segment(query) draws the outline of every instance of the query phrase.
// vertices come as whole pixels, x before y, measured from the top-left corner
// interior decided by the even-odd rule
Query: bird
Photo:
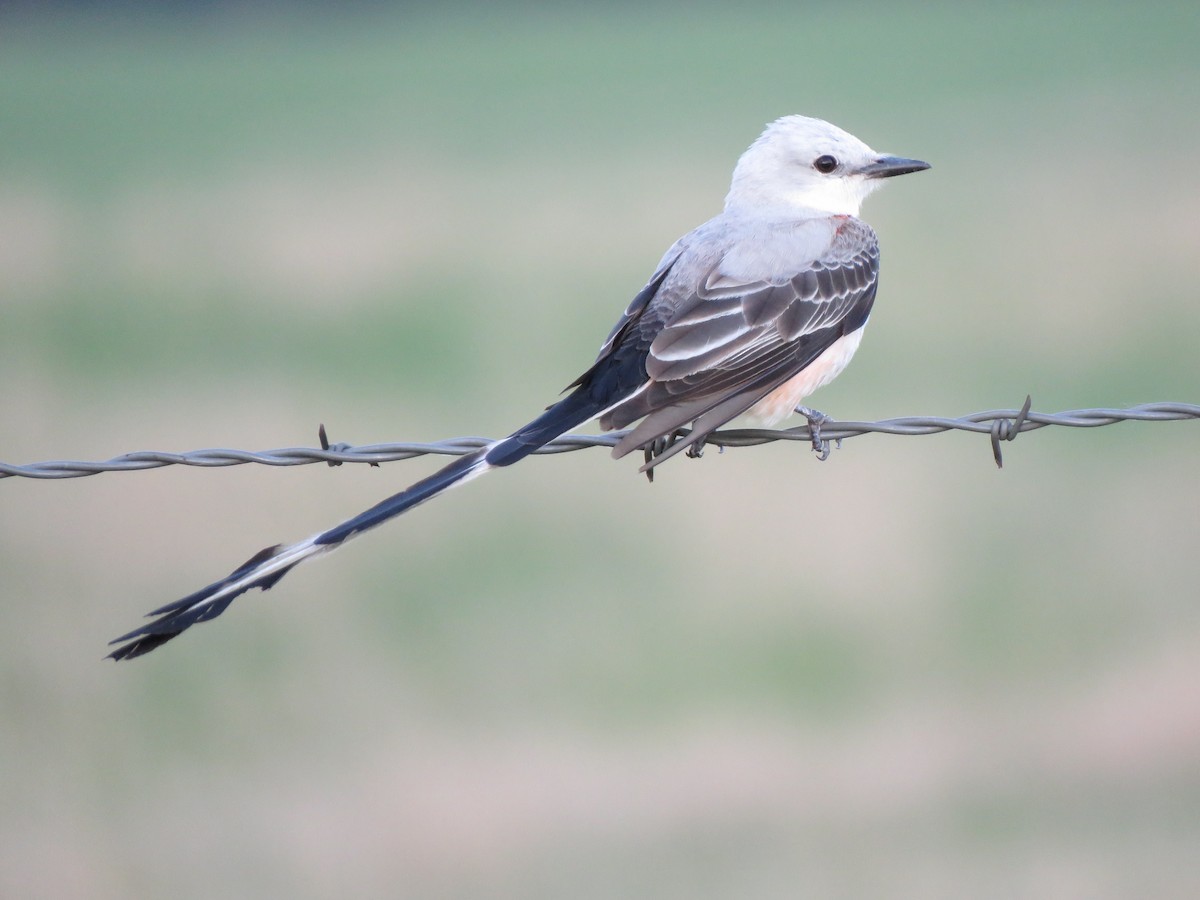
[[[858,217],[863,200],[886,179],[930,168],[925,161],[879,153],[847,132],[821,119],[789,114],[770,123],[737,161],[722,212],[675,241],[615,324],[591,366],[567,387],[562,398],[511,434],[460,457],[438,471],[338,525],[293,544],[268,546],[223,578],[148,614],[151,621],[110,642],[118,646],[107,657],[124,661],[147,654],[195,624],[217,618],[236,597],[252,589],[269,589],[301,562],[326,553],[460,484],[517,462],[572,429],[595,419],[603,430],[628,429],[612,448],[616,459],[636,450],[646,450],[646,472],[685,449],[695,450],[712,431],[745,414],[768,426],[796,412],[807,415],[815,433],[823,417],[801,403],[842,371],[857,350],[878,290],[879,246],[875,231]]]

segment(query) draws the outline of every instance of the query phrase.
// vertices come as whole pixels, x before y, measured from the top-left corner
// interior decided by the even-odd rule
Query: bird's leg
[[[663,435],[646,444],[643,448],[645,465],[648,465],[666,450],[676,438],[676,435]],[[654,468],[647,468],[645,472],[648,482],[653,483],[654,479]]]
[[[822,438],[821,433],[822,425],[833,420],[823,412],[804,406],[797,406],[795,412],[805,417],[808,423],[812,442],[812,450],[819,454],[819,461],[827,460],[831,450],[829,441]]]
[[[646,444],[643,449],[645,462],[648,464],[659,456],[681,439],[691,432],[685,428],[679,428],[668,434],[663,435]],[[690,458],[700,458],[703,453],[705,441],[701,438],[688,447],[684,452]],[[645,471],[648,481],[653,482],[654,470],[650,468]]]

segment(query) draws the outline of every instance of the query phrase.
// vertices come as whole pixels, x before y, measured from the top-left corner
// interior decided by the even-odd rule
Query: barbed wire
[[[218,468],[253,463],[272,466],[296,466],[323,462],[327,464],[362,463],[373,465],[427,455],[460,456],[493,442],[487,437],[462,437],[429,443],[401,442],[356,446],[328,443],[320,427],[321,448],[298,447],[259,451],[214,448],[177,453],[157,451],[136,451],[103,461],[56,460],[17,465],[0,462],[0,478],[69,479],[116,471],[136,471],[176,465]],[[839,444],[846,439],[870,433],[914,436],[960,431],[989,435],[996,465],[1002,466],[1001,441],[1012,441],[1019,434],[1051,426],[1094,428],[1129,421],[1153,422],[1200,419],[1200,405],[1175,402],[1155,402],[1124,408],[1093,408],[1043,414],[1032,410],[1029,397],[1020,410],[990,410],[955,418],[912,416],[869,422],[826,420],[819,426],[820,440]],[[705,447],[746,447],[781,441],[814,442],[809,424],[786,429],[727,429],[711,433],[704,442]],[[596,435],[563,435],[534,452],[541,454],[553,454],[615,445],[627,431]]]

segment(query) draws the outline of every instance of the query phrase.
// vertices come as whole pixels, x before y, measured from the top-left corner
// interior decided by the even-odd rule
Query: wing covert
[[[616,429],[644,419],[613,451],[617,457],[689,423],[696,423],[688,444],[743,412],[812,363],[838,339],[861,328],[870,313],[877,287],[879,255],[875,233],[860,220],[848,218],[837,230],[826,252],[787,277],[768,280],[734,279],[721,270],[720,260],[688,295],[675,304],[650,336],[645,357],[646,384],[628,399],[609,410],[601,419],[602,427]]]

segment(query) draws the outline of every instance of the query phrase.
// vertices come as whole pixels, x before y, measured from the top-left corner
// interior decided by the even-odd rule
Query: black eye
[[[823,174],[828,174],[837,169],[839,164],[836,158],[830,155],[822,155],[814,161],[813,166],[817,171]]]

